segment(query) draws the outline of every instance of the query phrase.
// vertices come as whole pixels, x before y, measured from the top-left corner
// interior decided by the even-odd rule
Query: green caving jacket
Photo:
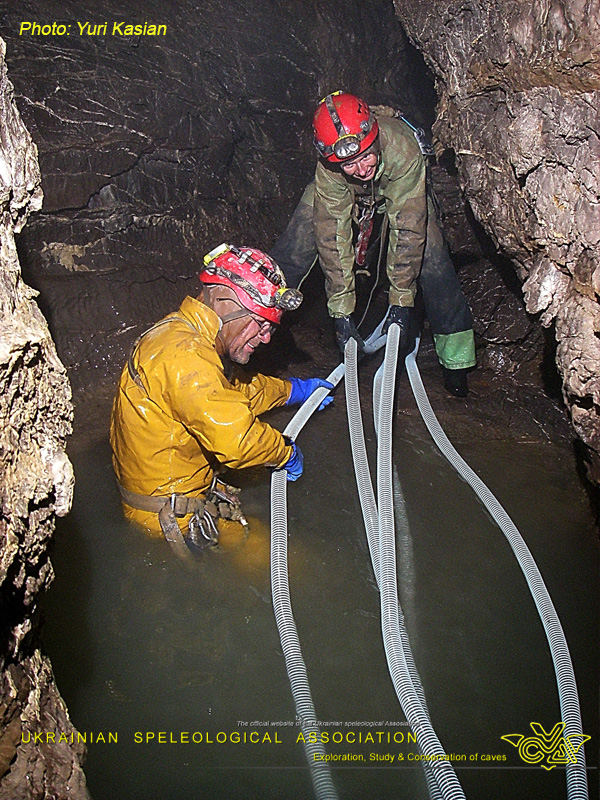
[[[357,195],[369,195],[377,203],[384,201],[389,224],[389,247],[387,257],[387,272],[390,284],[389,303],[393,305],[412,306],[416,295],[416,281],[419,275],[425,247],[427,222],[426,164],[417,142],[410,128],[401,120],[388,117],[378,117],[381,154],[377,171],[373,179],[365,183],[347,176],[338,168],[319,162],[316,171],[314,189],[314,233],[321,263],[325,275],[329,314],[333,317],[349,316],[355,309],[354,253],[352,239],[352,217]]]

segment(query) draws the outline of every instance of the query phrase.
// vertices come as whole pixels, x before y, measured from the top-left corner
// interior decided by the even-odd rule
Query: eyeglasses
[[[258,327],[257,335],[264,336],[272,333],[274,329],[274,325],[269,321],[257,316],[253,314],[248,314],[251,320],[255,322]]]

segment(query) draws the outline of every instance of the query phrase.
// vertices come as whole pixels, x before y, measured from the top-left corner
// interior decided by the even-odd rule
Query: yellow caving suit
[[[258,419],[259,414],[286,403],[291,391],[291,382],[262,375],[237,375],[228,381],[215,346],[220,320],[213,311],[197,299],[186,297],[178,311],[168,316],[169,321],[155,326],[142,337],[133,355],[134,376],[126,363],[121,376],[111,415],[110,436],[115,473],[120,484],[129,491],[148,496],[167,496],[174,493],[197,497],[203,494],[210,485],[215,471],[220,467],[240,468],[260,465],[278,467],[286,463],[292,452],[280,432]],[[134,509],[124,504],[126,517],[137,522],[152,533],[162,534],[156,513]],[[177,520],[180,527],[187,528],[188,517]],[[135,373],[143,388],[134,379]]]

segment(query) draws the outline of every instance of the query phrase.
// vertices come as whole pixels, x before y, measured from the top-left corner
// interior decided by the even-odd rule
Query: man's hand
[[[343,358],[346,344],[351,337],[356,340],[359,354],[364,351],[365,344],[356,327],[352,316],[334,318],[335,337],[340,351]]]
[[[303,474],[303,455],[300,449],[295,442],[291,441],[292,453],[288,460],[281,468],[287,470],[287,481],[295,481]]]
[[[394,323],[398,324],[400,331],[400,346],[399,357],[403,359],[414,349],[416,332],[416,323],[414,307],[407,307],[391,305],[385,322],[382,328],[382,334],[387,334],[390,325]]]
[[[317,378],[303,379],[291,377],[287,379],[292,383],[291,393],[285,405],[290,405],[303,404],[313,393],[317,389],[321,387],[326,388],[329,392],[335,387],[327,381]],[[319,405],[318,410],[322,410],[333,401],[332,395],[327,395]]]

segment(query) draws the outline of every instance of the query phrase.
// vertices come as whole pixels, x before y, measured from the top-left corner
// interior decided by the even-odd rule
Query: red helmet
[[[366,150],[375,140],[379,132],[377,120],[367,104],[356,96],[338,91],[329,95],[321,101],[316,110],[313,118],[314,144],[320,155],[328,161],[337,163],[355,157]]]
[[[204,284],[221,284],[233,289],[243,307],[273,323],[279,324],[284,310],[296,310],[302,301],[302,295],[298,290],[287,288],[284,276],[279,266],[266,254],[258,250],[245,247],[239,248],[226,244],[222,244],[204,256],[204,269],[200,272],[199,279]]]

